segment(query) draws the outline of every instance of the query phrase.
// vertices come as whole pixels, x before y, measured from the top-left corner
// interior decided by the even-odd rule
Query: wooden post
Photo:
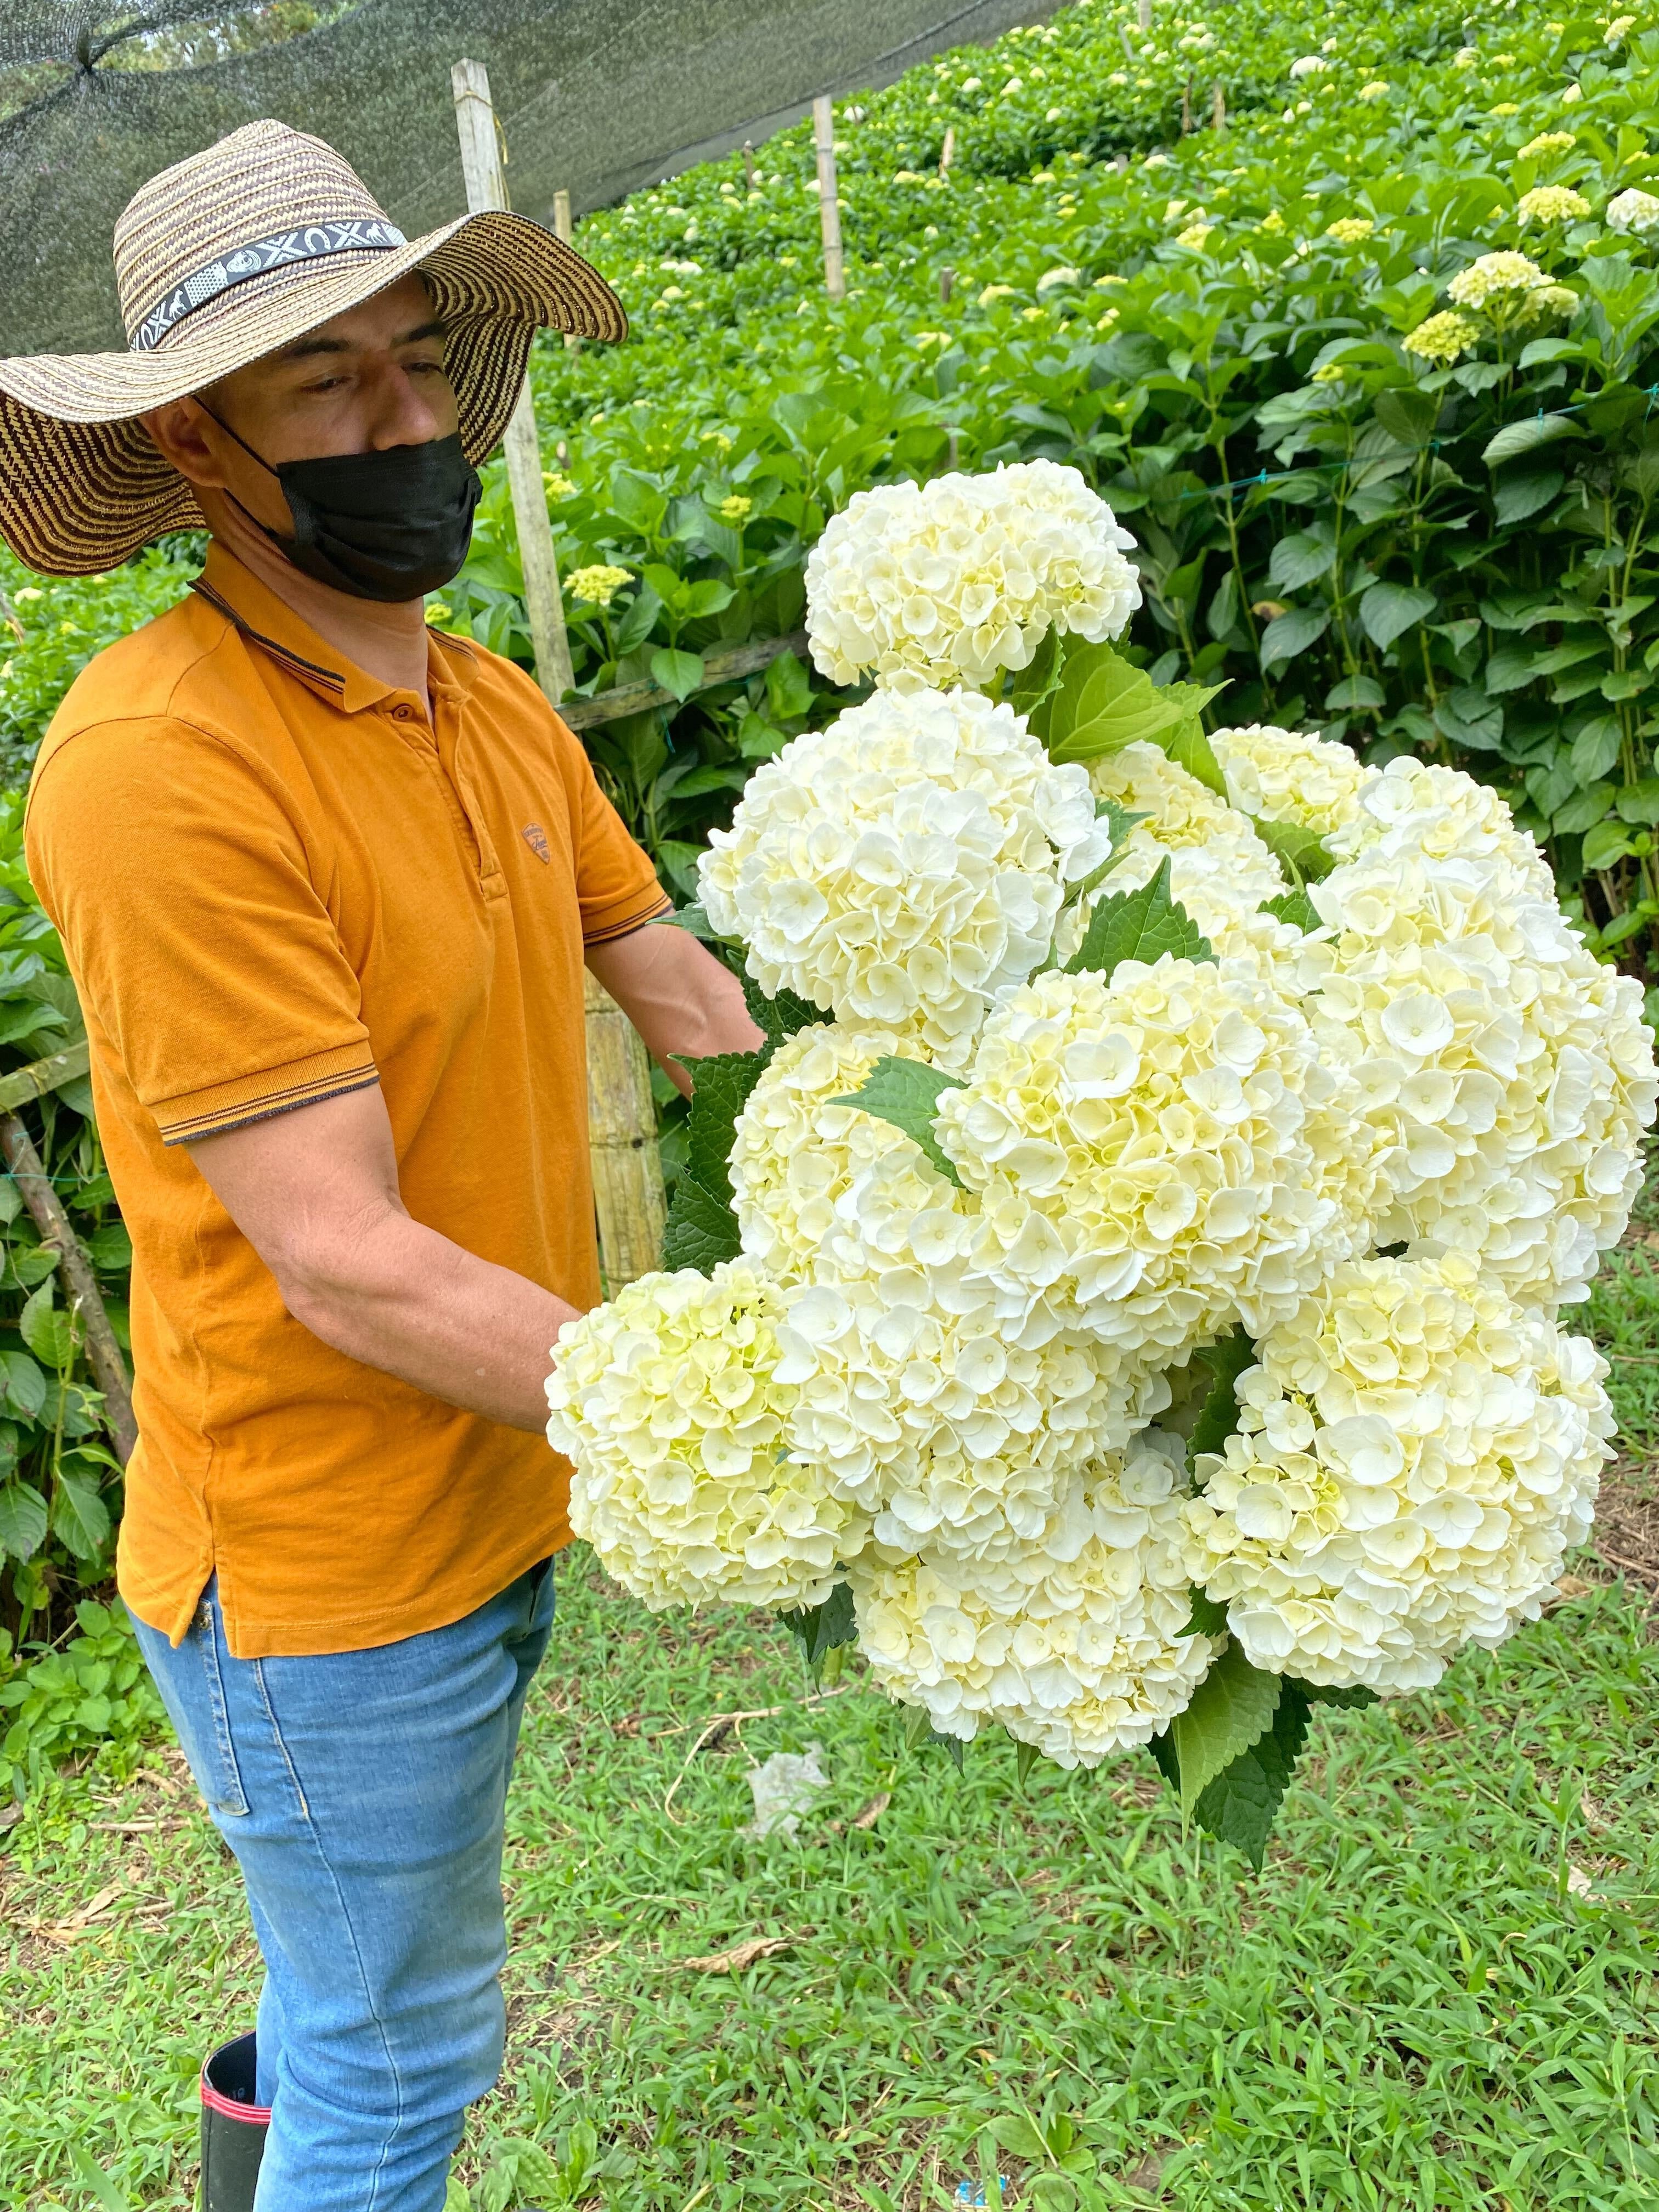
[[[955,131],[953,125],[947,127],[942,146],[938,172],[942,178],[947,175],[953,158],[955,145]]]
[[[1193,127],[1193,113],[1192,102],[1193,78],[1189,73],[1183,85],[1181,132],[1181,136],[1189,135]]]
[[[591,1158],[604,1286],[607,1297],[614,1297],[622,1285],[659,1267],[666,1207],[651,1086],[649,1060],[645,1047],[627,1018],[590,972],[586,976],[586,1014]]]
[[[946,264],[939,270],[939,287],[941,305],[948,305],[951,297],[955,276],[954,264]]]
[[[1152,24],[1152,0],[1138,0],[1138,17],[1139,27],[1144,32],[1151,30]]]
[[[832,100],[826,94],[813,100],[817,179],[826,292],[832,300],[844,299],[846,289],[837,197],[837,182],[833,135]]]
[[[748,188],[751,191],[757,189],[757,177],[751,142],[744,141],[742,152]]]
[[[526,376],[505,434],[504,447],[538,680],[546,696],[556,706],[574,684],[531,390]],[[507,207],[507,191],[486,69],[482,63],[464,59],[453,65],[452,80],[469,209],[472,212]]]
[[[1224,87],[1217,81],[1212,89],[1212,125],[1218,133],[1226,129],[1226,113]]]
[[[88,1361],[103,1396],[118,1456],[125,1468],[138,1440],[127,1370],[91,1267],[27,1131],[15,1113],[0,1115],[0,1148],[24,1202],[40,1231],[43,1246],[54,1249],[70,1310],[78,1316],[84,1336]]]
[[[557,190],[554,196],[554,231],[560,240],[568,246],[573,243],[573,225],[570,192],[567,190]],[[580,340],[575,333],[565,332],[564,343],[567,350],[575,350],[580,345]]]

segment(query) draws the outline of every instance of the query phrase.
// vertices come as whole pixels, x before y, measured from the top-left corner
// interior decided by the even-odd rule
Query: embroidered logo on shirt
[[[532,822],[524,825],[520,834],[535,855],[544,864],[550,864],[550,848],[545,831],[540,823]]]

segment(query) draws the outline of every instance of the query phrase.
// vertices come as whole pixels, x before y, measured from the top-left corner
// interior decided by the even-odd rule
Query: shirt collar
[[[192,587],[230,620],[246,641],[266,651],[286,669],[331,704],[351,714],[373,708],[395,695],[395,688],[356,665],[325,640],[218,540],[210,541],[204,571]],[[477,667],[476,654],[464,641],[428,633],[428,666],[434,689],[453,687],[461,696],[469,690]]]

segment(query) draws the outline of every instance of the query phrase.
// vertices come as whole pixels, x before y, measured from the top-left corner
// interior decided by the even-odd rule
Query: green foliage
[[[10,1639],[0,1633],[0,1808],[38,1786],[53,1765],[106,1741],[128,1743],[143,1741],[164,1723],[164,1713],[124,1607],[83,1601],[74,1609],[75,1631],[57,1648],[11,1652]]]
[[[1255,1346],[1246,1330],[1241,1325],[1217,1345],[1200,1355],[1212,1378],[1189,1438],[1189,1455],[1219,1453],[1238,1424],[1236,1388],[1238,1378],[1255,1360]]]
[[[1174,1755],[1176,1784],[1184,1811],[1190,1812],[1201,1794],[1270,1728],[1279,1699],[1280,1677],[1254,1668],[1236,1644],[1230,1642],[1214,1662],[1188,1707],[1170,1722],[1167,1737]]]
[[[962,1080],[922,1062],[891,1055],[881,1056],[856,1093],[844,1095],[829,1103],[853,1105],[896,1127],[919,1146],[931,1164],[960,1188],[962,1176],[940,1146],[933,1127],[940,1097],[946,1091],[962,1086]]]
[[[777,1616],[784,1626],[800,1644],[806,1662],[815,1672],[821,1671],[829,1653],[855,1642],[857,1632],[851,1588],[842,1581],[817,1607],[808,1609],[784,1610]]]
[[[683,1058],[694,1084],[686,1143],[665,1230],[662,1265],[670,1269],[690,1267],[708,1274],[718,1262],[738,1256],[739,1238],[728,1170],[734,1122],[770,1056],[771,1043],[762,1052]]]
[[[1195,922],[1170,895],[1171,861],[1165,856],[1153,878],[1136,890],[1101,898],[1094,906],[1081,946],[1066,965],[1067,973],[1097,972],[1108,981],[1124,959],[1153,963],[1165,953],[1198,962],[1213,962],[1214,951]]]
[[[9,1175],[0,1175],[0,1624],[22,1645],[39,1620],[53,1629],[78,1591],[97,1588],[108,1578],[120,1492],[119,1473],[77,1324],[63,1305],[55,1261]],[[0,799],[0,1074],[78,1042],[85,1030],[55,932],[40,908],[21,862],[21,799]],[[131,1246],[119,1220],[90,1110],[89,1084],[82,1077],[22,1110],[44,1165],[99,1278],[117,1335],[125,1340]]]

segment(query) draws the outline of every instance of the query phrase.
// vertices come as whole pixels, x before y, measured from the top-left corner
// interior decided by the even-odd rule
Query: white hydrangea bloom
[[[1246,816],[1306,829],[1322,837],[1353,818],[1361,789],[1376,771],[1366,769],[1349,747],[1309,733],[1259,724],[1212,732],[1210,741],[1222,769],[1231,804]]]
[[[868,1556],[850,1571],[861,1645],[876,1680],[900,1701],[925,1708],[938,1732],[971,1741],[982,1724],[1001,1724],[1064,1767],[1093,1766],[1108,1755],[1146,1743],[1187,1705],[1218,1647],[1203,1636],[1182,1637],[1192,1608],[1182,1547],[1177,1468],[1146,1440],[1124,1455],[1102,1455],[1073,1480],[1065,1510],[1042,1546],[998,1569],[967,1568],[934,1554],[884,1565]]]
[[[1644,233],[1659,227],[1659,198],[1637,188],[1629,188],[1615,196],[1607,204],[1604,216],[1608,228],[1615,231]]]
[[[787,1429],[797,1391],[777,1375],[783,1295],[745,1261],[721,1264],[708,1279],[690,1269],[646,1275],[561,1330],[548,1382],[550,1443],[573,1460],[570,1522],[614,1577],[653,1609],[709,1599],[773,1606],[814,1606],[829,1595],[839,1559],[861,1547],[868,1524],[827,1489],[813,1467],[787,1456]]]
[[[1172,1359],[1242,1316],[1257,1334],[1273,1315],[1290,1309],[1317,1273],[1367,1242],[1366,1219],[1336,1202],[1335,1189],[1358,1198],[1366,1187],[1343,1130],[1361,1120],[1349,1073],[1336,1056],[1322,1060],[1311,1030],[1297,1007],[1245,963],[1197,963],[1165,955],[1152,964],[1124,960],[1111,977],[1050,970],[1008,996],[985,1024],[966,1085],[944,1093],[934,1125],[940,1143],[988,1214],[999,1213],[1028,1242],[1031,1276],[1063,1287],[1101,1340],[1133,1357]],[[1320,1146],[1337,1146],[1339,1166],[1316,1158],[1309,1120],[1316,1101]],[[1370,1158],[1376,1139],[1365,1132],[1352,1140]]]
[[[1077,1329],[1062,1328],[1055,1304],[1023,1293],[1019,1323],[999,1316],[1003,1302],[988,1275],[981,1226],[958,1208],[943,1206],[894,1224],[908,1248],[872,1255],[868,1273],[790,1291],[780,1374],[799,1391],[790,1427],[793,1451],[836,1496],[869,1517],[875,1544],[896,1557],[921,1549],[980,1565],[1003,1559],[1045,1538],[1072,1475],[1095,1449],[1121,1447],[1170,1401],[1168,1383]]]
[[[1086,873],[1109,848],[1081,767],[1054,767],[1012,710],[969,692],[903,696],[881,693],[793,741],[752,775],[726,831],[714,830],[698,866],[702,900],[716,930],[746,939],[748,970],[770,995],[787,987],[846,1021],[907,1031],[938,1056],[963,1051],[994,995],[1025,975],[1048,949],[1066,879]]]
[[[777,1049],[737,1119],[729,1169],[744,1252],[781,1284],[831,1279],[867,1273],[872,1252],[904,1237],[910,1220],[929,1209],[960,1207],[963,1196],[898,1127],[858,1108],[834,1103],[855,1092],[882,1056],[921,1057],[919,1047],[883,1031],[832,1024],[805,1028]]]
[[[947,473],[921,485],[907,482],[860,490],[830,522],[806,562],[807,626],[814,663],[835,683],[847,684],[872,672],[878,683],[986,687],[1004,670],[1025,668],[1050,629],[1097,643],[1119,635],[1141,600],[1138,576],[1124,556],[1135,542],[1074,468],[1040,459],[1006,465],[981,476]]]
[[[1364,855],[1389,860],[1421,854],[1433,860],[1501,860],[1527,892],[1553,906],[1556,896],[1553,875],[1534,837],[1515,827],[1511,809],[1498,793],[1464,772],[1402,756],[1390,762],[1382,772],[1363,771],[1353,808],[1327,837],[1331,851],[1346,859]]]
[[[1380,1209],[1376,1241],[1449,1248],[1471,1255],[1520,1303],[1547,1308],[1584,1297],[1600,1250],[1618,1241],[1640,1182],[1639,1135],[1654,1116],[1656,1086],[1651,1034],[1642,1018],[1641,986],[1595,961],[1560,915],[1544,864],[1496,797],[1455,772],[1397,762],[1364,793],[1360,816],[1331,842],[1360,849],[1310,892],[1328,931],[1305,942],[1299,965],[1315,1025],[1328,1051],[1328,1024],[1340,1023],[1353,1036],[1364,1110],[1391,1146],[1386,1173],[1392,1201]]]
[[[1245,817],[1151,743],[1139,742],[1090,763],[1090,783],[1096,794],[1149,817],[1129,832],[1127,855],[1102,885],[1102,896],[1138,889],[1154,875],[1167,855],[1171,861],[1170,893],[1212,942],[1236,918],[1254,914],[1266,900],[1280,895],[1286,889],[1279,865]],[[1072,934],[1080,939],[1084,915],[1079,914]]]
[[[1238,1381],[1242,1425],[1222,1454],[1200,1456],[1203,1494],[1184,1505],[1189,1571],[1228,1612],[1229,1626],[1254,1664],[1331,1686],[1364,1684],[1387,1694],[1431,1686],[1464,1644],[1493,1646],[1539,1610],[1570,1547],[1586,1537],[1614,1419],[1601,1383],[1607,1368],[1587,1340],[1559,1336],[1549,1320],[1523,1314],[1465,1256],[1426,1261],[1376,1258],[1346,1264],[1258,1344],[1259,1363]]]

